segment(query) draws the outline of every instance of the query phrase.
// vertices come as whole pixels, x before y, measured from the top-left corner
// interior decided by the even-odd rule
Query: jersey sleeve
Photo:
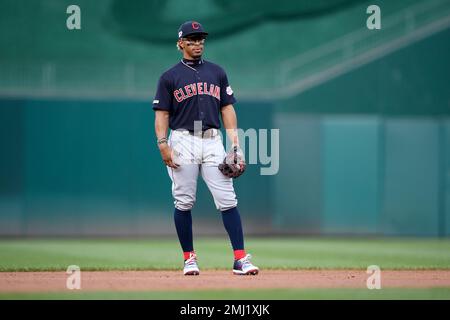
[[[227,105],[236,103],[236,99],[235,99],[233,91],[229,83],[228,78],[224,70],[221,77],[221,86],[220,90],[221,100],[221,107],[223,107]]]
[[[170,81],[163,75],[162,75],[159,80],[158,82],[156,94],[153,101],[153,110],[164,110],[169,111],[171,110],[172,102],[173,97],[171,93],[172,91],[172,87]]]

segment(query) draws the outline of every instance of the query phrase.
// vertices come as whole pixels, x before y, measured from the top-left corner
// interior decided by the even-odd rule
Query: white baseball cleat
[[[184,275],[199,275],[199,269],[198,267],[196,254],[193,251],[192,253],[191,251],[190,256],[188,259],[184,261],[184,267],[183,271]]]
[[[247,254],[244,258],[237,260],[234,261],[233,270],[233,274],[238,275],[257,275],[259,271],[259,268],[253,265],[250,261],[251,255]]]

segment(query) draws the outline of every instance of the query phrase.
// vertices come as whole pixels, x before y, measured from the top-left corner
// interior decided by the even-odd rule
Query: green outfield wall
[[[226,70],[236,96],[239,127],[244,130],[279,129],[279,166],[275,175],[262,175],[260,170],[266,166],[259,155],[235,184],[246,233],[253,234],[379,235],[445,237],[450,235],[450,25],[450,1],[380,1],[385,30],[369,31],[365,26],[367,1],[342,0],[307,2],[282,1],[276,8],[268,1],[260,1],[257,10],[247,16],[238,13],[249,9],[243,4],[226,5],[223,0],[202,1],[194,4],[199,18],[212,33],[206,44],[206,58],[222,65]],[[116,0],[94,1],[80,0],[83,29],[69,33],[65,25],[67,1],[22,1],[0,0],[0,191],[0,236],[97,236],[118,235],[129,236],[173,234],[171,184],[155,143],[154,116],[151,105],[158,75],[180,59],[169,34],[193,11],[174,2],[139,1],[127,11],[127,2]],[[205,183],[200,183],[193,215],[195,233],[227,235]],[[149,10],[156,17],[153,25],[145,19]],[[341,36],[353,45],[339,47]],[[161,32],[150,29],[155,23]],[[310,78],[312,85],[301,85]]]

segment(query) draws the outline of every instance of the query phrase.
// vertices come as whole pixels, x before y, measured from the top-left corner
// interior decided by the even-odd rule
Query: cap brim
[[[206,32],[192,32],[190,33],[189,33],[182,35],[181,39],[182,38],[183,38],[194,35],[203,35],[207,36],[209,34]]]

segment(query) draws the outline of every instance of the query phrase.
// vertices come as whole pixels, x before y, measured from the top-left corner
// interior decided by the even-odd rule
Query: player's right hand
[[[173,155],[172,150],[168,144],[162,144],[160,147],[161,156],[163,160],[164,163],[168,166],[175,169],[179,167],[180,166],[173,161],[172,153]]]

